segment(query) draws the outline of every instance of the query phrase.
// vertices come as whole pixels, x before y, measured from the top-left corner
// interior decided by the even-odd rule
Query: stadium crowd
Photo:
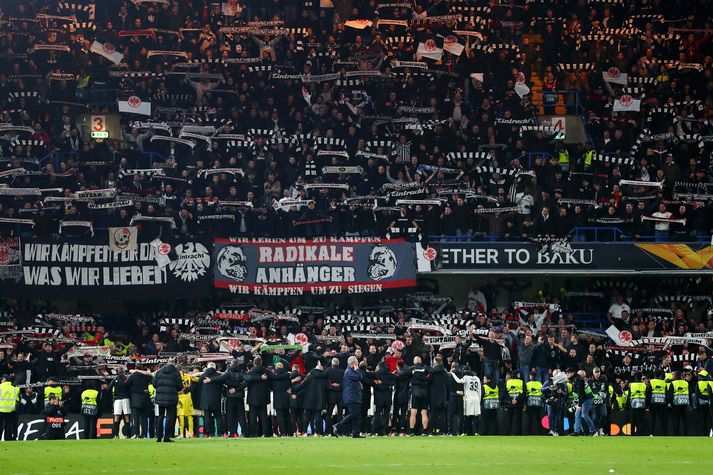
[[[348,309],[301,306],[275,312],[245,304],[221,307],[210,312],[160,313],[135,312],[136,318],[119,322],[97,316],[48,313],[30,314],[28,309],[5,312],[0,333],[0,407],[6,440],[13,439],[17,415],[45,414],[47,438],[64,438],[59,426],[52,431],[52,418],[79,413],[85,428],[95,426],[102,414],[114,417],[113,435],[166,440],[172,437],[334,435],[341,433],[384,435],[609,434],[618,413],[630,424],[629,435],[711,435],[712,360],[709,345],[713,329],[709,299],[694,295],[667,296],[620,281],[602,281],[588,288],[556,291],[545,289],[538,292],[539,302],[516,302],[500,313],[495,306],[493,289],[485,287],[470,292],[464,307],[456,307],[450,299],[422,291],[377,306]],[[605,309],[612,328],[630,332],[630,339],[584,328],[570,312],[587,299],[594,308]],[[96,432],[84,429],[83,437],[94,438]],[[687,284],[670,282],[685,291]]]
[[[426,0],[410,2],[289,0],[269,2],[184,0],[69,2],[37,0],[30,2],[0,1],[0,233],[24,236],[82,236],[134,222],[142,226],[142,239],[203,235],[283,236],[378,235],[418,231],[427,236],[485,236],[513,240],[542,236],[568,237],[574,228],[616,227],[611,238],[691,241],[711,233],[710,178],[712,79],[710,14],[705,1],[462,1]],[[585,134],[580,141],[560,140],[548,117],[566,114],[583,119]],[[87,114],[114,114],[119,106],[121,131],[110,131],[110,139],[91,138]],[[146,115],[133,114],[149,105]]]

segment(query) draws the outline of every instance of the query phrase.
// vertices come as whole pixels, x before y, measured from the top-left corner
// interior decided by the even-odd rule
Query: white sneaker
[[[555,436],[559,436],[559,433],[558,432],[554,432],[553,436],[554,435]]]

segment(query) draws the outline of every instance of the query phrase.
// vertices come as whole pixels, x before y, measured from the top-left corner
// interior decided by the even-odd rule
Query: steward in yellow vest
[[[541,410],[544,405],[542,394],[542,383],[535,379],[536,375],[531,373],[530,379],[525,386],[525,397],[526,405],[525,409],[527,416],[525,426],[525,435],[541,435],[541,425],[540,421]],[[536,428],[533,433],[533,424]]]
[[[647,405],[647,400],[650,400],[650,393],[651,389],[642,379],[642,375],[639,371],[633,374],[633,381],[629,383],[628,400],[629,406],[631,410],[630,415],[630,435],[643,435],[643,419]]]
[[[481,415],[483,423],[481,434],[484,435],[499,435],[497,418],[498,410],[500,407],[500,389],[498,385],[493,383],[489,376],[485,375],[483,378],[483,389],[484,393],[482,401],[483,409]]]
[[[0,435],[4,435],[4,441],[11,441],[16,440],[17,433],[16,420],[16,409],[19,398],[19,389],[12,384],[9,375],[5,374],[0,378]]]
[[[522,420],[521,419],[525,396],[524,393],[524,384],[523,380],[519,378],[518,373],[507,373],[505,377],[505,385],[507,393],[507,403],[505,406],[510,435],[521,435]]]
[[[691,378],[690,372],[686,372],[682,378],[679,371],[672,372],[672,379],[670,389],[670,399],[673,405],[671,411],[673,426],[673,435],[677,436],[681,435],[688,436],[688,410],[690,405],[691,389],[689,382]]]
[[[81,413],[83,421],[84,433],[84,439],[95,439],[97,436],[97,424],[100,393],[92,386],[90,386],[81,393]]]
[[[650,399],[651,429],[653,435],[668,435],[668,405],[669,399],[668,395],[669,385],[665,379],[664,373],[660,368],[654,372],[654,377],[649,381],[651,390]],[[660,429],[657,432],[657,421]]]

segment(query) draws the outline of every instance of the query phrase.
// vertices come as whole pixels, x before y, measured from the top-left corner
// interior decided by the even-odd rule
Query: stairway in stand
[[[531,87],[533,95],[532,102],[536,104],[542,104],[543,100],[542,87],[544,78],[541,77],[533,64],[533,69],[530,73],[530,81],[533,83]],[[567,110],[565,106],[565,99],[564,95],[559,95],[554,115],[567,115]],[[537,34],[526,35],[527,36],[530,44],[541,44],[541,36]],[[544,108],[540,105],[537,112],[540,116],[544,115]],[[546,67],[548,72],[553,70],[554,65],[550,65]]]

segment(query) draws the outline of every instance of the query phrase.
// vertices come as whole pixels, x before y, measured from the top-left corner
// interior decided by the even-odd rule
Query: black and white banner
[[[215,287],[228,290],[232,293],[281,296],[296,295],[328,295],[374,293],[396,288],[413,287],[416,283],[416,273],[414,244],[400,240],[387,240],[376,238],[341,238],[312,240],[298,239],[269,239],[251,240],[236,238],[214,239],[214,265]]]
[[[212,279],[210,255],[212,244],[199,242],[165,243],[155,247],[147,243],[139,243],[135,251],[127,250],[116,252],[110,249],[107,239],[98,239],[63,242],[48,240],[23,240],[20,247],[20,254],[22,274],[17,282],[4,281],[0,289],[0,297],[29,295],[34,296],[41,295],[46,298],[119,300],[130,299],[173,299],[177,296],[192,298],[203,296],[209,293]],[[159,257],[170,258],[167,266],[159,266],[157,261]]]

